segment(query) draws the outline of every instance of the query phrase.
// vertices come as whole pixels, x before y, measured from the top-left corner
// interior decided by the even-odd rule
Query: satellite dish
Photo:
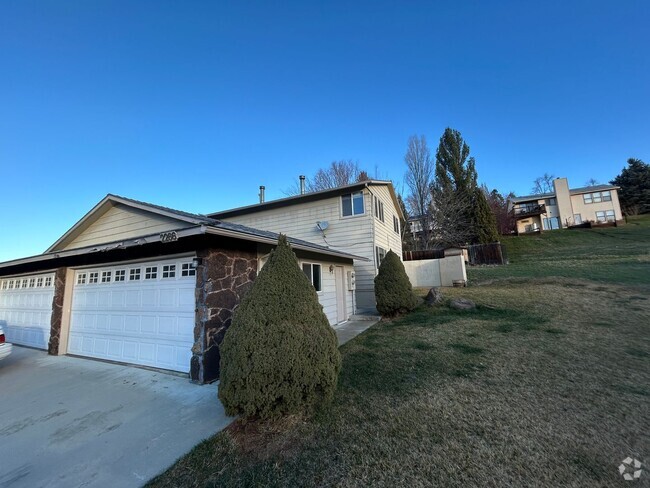
[[[329,223],[326,221],[318,221],[316,224],[319,229],[324,232],[329,226]]]

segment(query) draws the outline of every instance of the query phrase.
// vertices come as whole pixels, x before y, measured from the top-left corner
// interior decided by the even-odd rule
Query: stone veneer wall
[[[201,383],[213,382],[219,378],[220,346],[227,329],[231,324],[233,312],[243,297],[250,289],[257,274],[257,253],[251,251],[216,249],[209,249],[197,252],[197,256],[203,260],[197,269],[196,307],[194,337],[195,341],[192,352],[190,376],[192,380]]]
[[[51,321],[50,338],[48,344],[48,353],[52,355],[58,355],[59,351],[61,329],[63,313],[63,307],[66,279],[66,274],[67,268],[58,268],[55,273],[54,280],[54,295],[52,305]]]

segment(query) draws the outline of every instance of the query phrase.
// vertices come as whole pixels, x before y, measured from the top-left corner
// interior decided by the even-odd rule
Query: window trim
[[[323,275],[322,271],[323,267],[321,263],[302,261],[301,264],[301,269],[312,285],[317,293],[323,293]],[[314,284],[314,266],[318,266],[319,270],[319,279],[318,288]],[[306,266],[310,266],[310,275],[307,275],[304,268]]]
[[[385,249],[379,246],[375,246],[375,252],[376,266],[378,270],[381,264],[381,263],[385,257],[387,252]]]
[[[340,196],[340,204],[341,218],[350,218],[359,217],[366,214],[365,203],[365,194],[362,190],[355,192],[347,193]],[[362,213],[354,213],[354,195],[358,195],[361,194],[362,204]],[[344,214],[343,200],[345,196],[350,196],[351,212],[353,212],[349,215]]]

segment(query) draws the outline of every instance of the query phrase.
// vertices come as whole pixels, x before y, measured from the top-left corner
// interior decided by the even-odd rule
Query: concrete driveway
[[[199,442],[227,426],[233,419],[226,416],[218,399],[216,385],[201,386],[190,383],[187,378],[138,368],[69,357],[53,357],[42,351],[14,346],[12,355],[0,362],[0,487],[137,487],[163,471]]]

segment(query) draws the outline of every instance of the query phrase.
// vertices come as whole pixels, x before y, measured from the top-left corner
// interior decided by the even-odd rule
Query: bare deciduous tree
[[[409,138],[406,153],[404,159],[407,166],[407,171],[405,175],[405,181],[410,191],[406,198],[405,202],[411,216],[420,220],[421,232],[422,236],[421,243],[423,249],[426,249],[427,244],[430,240],[429,209],[431,201],[431,195],[430,188],[432,183],[434,168],[431,154],[424,136],[418,137],[414,135]]]
[[[553,181],[556,177],[552,174],[544,173],[544,175],[539,177],[534,180],[534,185],[532,189],[532,193],[535,194],[552,193],[554,190]]]
[[[324,169],[319,169],[312,178],[306,178],[306,192],[314,192],[334,188],[351,184],[358,181],[364,181],[370,179],[366,170],[360,170],[357,163],[351,160],[341,160],[339,161],[333,161],[330,166]],[[288,195],[295,195],[300,193],[300,185],[296,181],[292,186],[282,192]]]
[[[600,184],[599,181],[594,178],[590,178],[585,182],[585,186],[595,186]]]

